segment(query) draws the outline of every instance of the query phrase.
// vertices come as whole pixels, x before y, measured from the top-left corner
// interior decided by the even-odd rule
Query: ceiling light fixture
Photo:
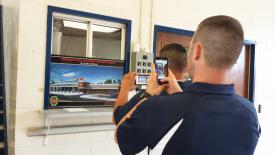
[[[110,33],[120,30],[117,28],[110,27],[104,26],[96,25],[92,25],[92,30],[98,32]]]
[[[78,29],[87,30],[87,24],[78,22],[68,21],[64,20],[63,23],[64,23],[64,27],[68,27]]]

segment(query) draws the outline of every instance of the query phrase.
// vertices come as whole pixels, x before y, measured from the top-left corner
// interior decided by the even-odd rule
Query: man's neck
[[[214,84],[230,84],[229,80],[228,79],[228,75],[229,71],[227,70],[221,69],[217,69],[210,68],[206,69],[202,70],[204,71],[199,71],[195,74],[194,74],[192,82],[198,82]]]
[[[184,73],[173,73],[177,81],[184,81],[185,80]]]

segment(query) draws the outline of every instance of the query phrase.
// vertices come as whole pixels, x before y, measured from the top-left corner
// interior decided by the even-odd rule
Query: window
[[[45,109],[51,108],[70,107],[97,106],[112,106],[118,94],[118,90],[121,78],[128,69],[130,49],[130,39],[131,21],[123,19],[67,9],[49,6],[48,13],[47,52],[45,82]]]
[[[52,54],[56,55],[73,56],[86,57],[87,36],[88,24],[87,22],[79,22],[68,20],[58,18],[54,18],[53,23],[53,36],[52,43],[53,45]]]
[[[96,58],[109,59],[124,60],[125,48],[125,24],[120,24],[112,22],[107,22],[103,20],[97,20],[90,18],[83,18],[76,16],[71,16],[64,14],[56,13],[58,14],[54,14],[53,22],[52,43],[52,55],[70,56],[77,57],[83,57]]]

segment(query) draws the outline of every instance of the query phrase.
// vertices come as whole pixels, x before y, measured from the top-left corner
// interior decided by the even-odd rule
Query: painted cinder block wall
[[[12,60],[17,62],[16,73],[16,95],[16,99],[12,104],[16,105],[15,134],[15,155],[72,155],[76,154],[83,155],[111,155],[120,154],[118,148],[113,141],[113,132],[102,132],[60,135],[50,136],[49,141],[47,146],[43,147],[43,137],[27,137],[26,132],[29,127],[38,127],[43,126],[44,121],[38,111],[43,109],[43,102],[45,67],[46,35],[46,26],[47,6],[50,5],[117,17],[132,20],[132,47],[139,42],[143,48],[152,49],[153,35],[153,30],[154,24],[189,30],[195,30],[199,22],[206,17],[219,14],[224,14],[233,16],[240,20],[244,27],[246,39],[257,41],[256,50],[256,74],[255,105],[261,104],[263,107],[262,112],[259,116],[262,127],[262,134],[255,155],[274,155],[275,149],[271,144],[275,138],[275,115],[273,111],[275,108],[275,103],[272,97],[275,91],[275,72],[274,67],[275,47],[273,46],[275,41],[275,2],[271,0],[254,1],[246,0],[241,1],[237,0],[225,1],[227,0],[213,0],[207,1],[195,0],[191,1],[183,0],[130,0],[80,0],[76,1],[68,0],[16,0],[20,2],[19,9],[19,27],[17,43],[18,49],[16,52],[18,58]]]

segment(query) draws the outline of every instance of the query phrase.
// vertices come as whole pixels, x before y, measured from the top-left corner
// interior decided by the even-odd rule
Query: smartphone
[[[159,85],[161,85],[166,83],[168,82],[161,82],[161,80],[168,76],[168,59],[164,57],[156,57],[155,60],[155,67],[157,75],[157,80]]]
[[[136,85],[147,85],[147,82],[149,78],[149,75],[137,75],[136,80]]]

